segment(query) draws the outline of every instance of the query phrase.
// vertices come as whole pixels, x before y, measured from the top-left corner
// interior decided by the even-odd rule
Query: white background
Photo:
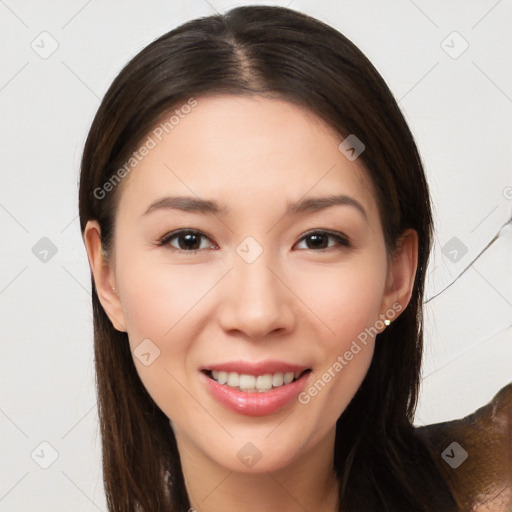
[[[0,511],[106,510],[101,474],[93,369],[89,272],[77,217],[77,182],[80,156],[89,126],[102,96],[122,66],[150,41],[187,20],[248,3],[210,0],[134,2],[89,0],[49,1],[0,0],[0,137],[2,149],[0,155],[0,334],[1,338],[0,445]],[[426,166],[435,206],[437,242],[429,270],[426,313],[426,351],[423,386],[415,423],[424,424],[462,417],[488,401],[501,387],[511,381],[512,344],[511,235],[512,179],[510,167],[512,125],[511,40],[512,4],[510,0],[454,1],[399,0],[394,2],[289,0],[267,4],[284,5],[312,15],[338,28],[366,53],[391,87],[415,135]],[[36,245],[45,236],[58,251],[44,263]]]

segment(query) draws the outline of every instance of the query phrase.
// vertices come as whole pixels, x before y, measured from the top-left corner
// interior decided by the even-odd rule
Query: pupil
[[[310,242],[308,245],[311,248],[323,248],[327,247],[325,243],[326,239],[325,235],[321,235],[315,234],[314,235],[310,235],[308,238]]]
[[[186,249],[193,250],[198,249],[200,244],[198,244],[199,236],[198,238],[196,234],[189,233],[187,234],[182,235],[181,240],[182,242],[184,242],[179,244],[181,249]]]

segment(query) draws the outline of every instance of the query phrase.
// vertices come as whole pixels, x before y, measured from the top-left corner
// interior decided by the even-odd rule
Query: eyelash
[[[209,237],[200,231],[191,229],[181,229],[164,235],[158,242],[157,246],[169,246],[176,252],[190,254],[195,254],[205,249],[193,250],[185,250],[170,246],[170,245],[170,241],[182,235],[186,235],[188,234],[203,237],[209,240],[211,239]],[[339,248],[347,248],[351,247],[349,239],[343,234],[339,232],[326,230],[311,230],[303,235],[294,246],[310,237],[314,235],[325,235],[335,240]],[[318,249],[300,249],[316,252],[323,252],[331,250],[335,246],[328,246],[329,247]],[[219,247],[212,243],[209,248],[217,248]]]

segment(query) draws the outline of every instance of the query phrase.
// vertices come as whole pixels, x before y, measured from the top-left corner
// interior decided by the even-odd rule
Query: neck
[[[192,509],[198,512],[215,512],[221,510],[225,512],[254,512],[264,510],[279,510],[283,512],[303,512],[311,510],[318,512],[334,512],[338,510],[338,485],[333,469],[334,429],[317,445],[287,466],[274,471],[262,472],[234,472],[220,465],[208,457],[189,441],[184,434],[174,431],[178,444],[183,472]]]

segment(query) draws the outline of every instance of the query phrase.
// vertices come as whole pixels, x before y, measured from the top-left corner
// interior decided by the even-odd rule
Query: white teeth
[[[277,373],[273,375],[272,384],[274,387],[278,387],[283,385],[284,381],[284,374],[282,373]]]
[[[252,375],[247,375],[243,374],[239,376],[239,386],[240,390],[245,391],[255,388],[256,384],[256,377]]]
[[[257,377],[255,387],[260,391],[267,391],[271,389],[273,385],[273,379],[271,374],[266,374]]]
[[[226,384],[231,387],[236,388],[245,392],[265,392],[270,390],[290,383],[301,376],[302,371],[270,374],[266,374],[257,376],[245,374],[239,374],[235,372],[229,372],[214,370],[211,373],[211,377],[220,384]]]
[[[294,378],[294,372],[288,372],[284,374],[284,384],[288,384],[292,382]]]
[[[238,387],[239,385],[239,374],[234,372],[230,372],[227,376],[227,385],[231,387]]]

